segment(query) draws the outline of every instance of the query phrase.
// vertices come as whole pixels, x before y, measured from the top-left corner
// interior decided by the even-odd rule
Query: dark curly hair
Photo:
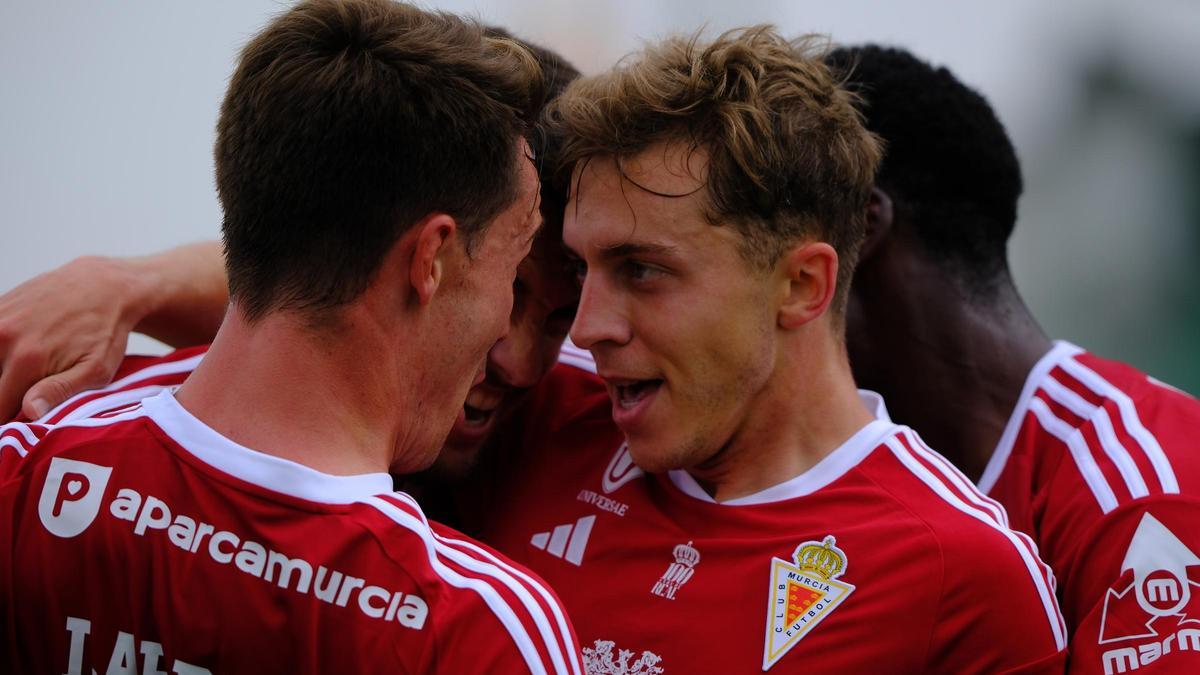
[[[944,67],[934,67],[903,49],[866,45],[835,49],[826,61],[845,78],[845,86],[859,95],[867,127],[883,139],[885,152],[875,183],[892,197],[895,214],[913,228],[921,245],[974,297],[988,297],[1008,275],[1006,245],[1015,225],[1018,199],[1023,188],[1019,163],[1008,135],[988,102]]]

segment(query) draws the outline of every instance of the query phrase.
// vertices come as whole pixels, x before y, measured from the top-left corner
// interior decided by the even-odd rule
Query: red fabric
[[[616,457],[624,439],[610,420],[609,400],[596,376],[561,363],[534,394],[522,444],[489,475],[487,489],[496,506],[473,509],[482,538],[540,574],[558,591],[574,619],[590,672],[761,673],[776,599],[775,568],[794,566],[797,547],[833,536],[844,557],[845,571],[833,579],[855,588],[768,667],[772,673],[853,672],[1062,672],[1065,653],[1055,640],[1066,640],[1042,566],[1035,559],[1032,571],[1017,549],[1030,544],[994,528],[1000,509],[988,503],[940,457],[927,454],[909,429],[888,424],[882,437],[864,445],[865,457],[827,484],[808,494],[755,505],[723,505],[704,501],[682,491],[668,476],[627,473]],[[700,554],[689,575],[681,574],[676,549],[683,544]],[[568,559],[574,535],[592,519],[578,565]],[[919,477],[922,470],[952,498],[971,505],[965,514]],[[557,554],[553,536],[564,525],[571,528]],[[664,670],[633,670],[638,660]],[[683,584],[662,583],[685,576]],[[901,456],[922,468],[908,468]]]
[[[1200,554],[1200,401],[1154,381],[1127,365],[1106,360],[1077,349],[1061,351],[1061,344],[1034,371],[1026,387],[1067,425],[1067,440],[1052,432],[1024,401],[1013,416],[1019,432],[989,494],[1007,507],[1013,527],[1032,535],[1058,577],[1062,611],[1072,629],[1070,671],[1081,673],[1169,673],[1200,672],[1200,561],[1182,564],[1182,577],[1164,571],[1189,554]],[[1145,573],[1141,578],[1144,596],[1158,592],[1167,597],[1192,596],[1192,600],[1164,617],[1151,612],[1155,603],[1137,599],[1135,573],[1125,562],[1133,550]],[[1072,411],[1062,387],[1087,403]],[[1101,479],[1086,480],[1088,457],[1099,470]],[[1134,546],[1134,535],[1143,527],[1139,546]],[[1111,491],[1112,501],[1105,504],[1104,491]]]
[[[57,426],[9,424],[0,431],[0,673],[134,672],[421,673],[525,673],[530,671],[581,673],[578,648],[557,599],[536,578],[455,531],[429,522],[408,495],[387,492],[390,477],[373,474],[384,489],[345,497],[346,478],[329,476],[230,444],[219,456],[237,470],[217,468],[198,452],[204,429],[175,430],[186,415],[168,392],[114,417],[94,417]],[[297,497],[300,482],[313,494],[341,494],[328,500]]]

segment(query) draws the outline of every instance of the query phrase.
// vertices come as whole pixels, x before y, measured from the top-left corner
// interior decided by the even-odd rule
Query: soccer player
[[[577,624],[589,672],[981,672],[1062,670],[1066,638],[1048,574],[1029,540],[1003,527],[1004,514],[909,429],[889,422],[880,400],[855,389],[842,337],[847,288],[859,245],[879,150],[810,41],[789,42],[763,26],[724,35],[711,43],[677,38],[651,47],[609,73],[575,82],[551,107],[565,140],[563,160],[574,167],[563,240],[579,259],[583,291],[570,338],[595,357],[595,374],[570,364],[559,366],[537,390],[513,454],[492,458],[490,508],[474,508],[484,539],[536,569],[558,590]]]
[[[1128,366],[1096,356],[1068,342],[1049,340],[1015,289],[1008,267],[1006,244],[1013,230],[1022,183],[1019,165],[1008,136],[988,103],[945,68],[934,67],[903,50],[866,46],[835,51],[831,58],[863,97],[867,126],[884,139],[886,150],[873,193],[867,237],[850,296],[846,333],[857,382],[883,394],[895,419],[920,431],[986,493],[1006,507],[1012,527],[1033,536],[1057,576],[1063,611],[1071,631],[1072,672],[1200,673],[1200,453],[1200,402]]]
[[[184,246],[152,256],[128,259],[83,257],[29,281],[0,298],[0,419],[7,419],[19,408],[25,418],[53,424],[140,400],[149,387],[171,386],[182,381],[202,356],[204,347],[184,349],[162,359],[124,357],[128,333],[134,329],[181,348],[211,343],[229,299],[219,242],[206,242]],[[502,420],[518,408],[530,390],[556,362],[578,303],[578,285],[561,243],[562,214],[566,198],[566,180],[551,170],[559,140],[538,124],[527,134],[538,164],[543,224],[529,254],[518,266],[508,332],[490,349],[484,380],[474,385],[431,470],[402,481],[403,489],[418,494],[427,512],[434,506],[438,516],[454,516],[447,488],[471,471],[476,457]],[[518,40],[538,61],[546,100],[552,100],[580,73],[560,55],[538,45]],[[487,27],[485,34],[515,39],[500,27]]]
[[[557,600],[537,579],[479,545],[428,520],[410,496],[391,492],[391,472],[408,473],[430,465],[492,344],[505,332],[514,275],[539,226],[537,177],[523,135],[536,102],[537,65],[532,56],[510,40],[487,38],[476,24],[383,0],[312,0],[285,12],[246,46],[222,107],[215,153],[232,304],[211,347],[184,384],[127,408],[56,425],[12,424],[0,428],[0,668],[7,672],[392,672],[583,673],[571,629]]]
[[[625,362],[657,373],[616,372],[612,401],[582,356],[568,351],[563,364],[536,391],[523,435],[512,454],[492,454],[482,506],[469,512],[497,543],[554,578],[579,621],[585,621],[588,667],[594,672],[721,672],[822,670],[985,671],[1021,667],[1052,672],[1061,666],[1063,633],[1048,582],[1028,543],[999,526],[1000,515],[909,431],[889,423],[879,401],[855,393],[840,336],[841,311],[877,150],[819,60],[768,32],[752,31],[691,52],[678,42],[662,48],[663,58],[592,83],[562,108],[596,109],[590,97],[606,83],[645,80],[669,96],[684,89],[712,106],[655,100],[634,110],[663,110],[663,119],[625,119],[606,109],[600,122],[643,144],[620,154],[610,138],[581,136],[599,148],[576,177],[579,190],[567,212],[584,259],[593,247],[605,252],[586,274],[585,308],[576,337],[601,355],[601,365]],[[738,169],[710,188],[709,157],[738,149],[737,139],[754,138],[767,152]],[[609,318],[636,309],[636,321],[626,319],[633,350],[604,335]],[[673,144],[692,123],[703,141],[691,155]],[[740,111],[756,123],[727,138],[716,133]],[[667,473],[648,477],[624,446],[622,426],[642,463]],[[731,200],[725,212],[706,211],[715,190]],[[676,265],[670,266],[662,238],[675,238]],[[617,246],[589,245],[592,234],[616,240]],[[637,129],[659,129],[660,138],[625,134]],[[610,99],[620,105],[639,102],[628,96]]]

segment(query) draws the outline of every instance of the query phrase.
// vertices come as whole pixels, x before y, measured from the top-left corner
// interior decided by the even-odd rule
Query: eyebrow
[[[677,247],[668,245],[651,243],[622,243],[600,248],[601,255],[605,258],[612,259],[622,258],[640,255],[672,255],[679,251]]]

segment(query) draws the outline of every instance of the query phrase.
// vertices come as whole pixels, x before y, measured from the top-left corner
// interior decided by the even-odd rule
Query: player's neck
[[[911,320],[887,339],[899,341],[893,353],[905,355],[892,376],[885,398],[894,421],[912,426],[931,446],[949,458],[972,480],[977,480],[989,461],[1017,402],[1026,379],[1034,364],[1050,349],[1051,343],[1011,285],[1005,285],[992,300],[976,303],[964,302],[961,296],[947,290],[953,297],[912,299],[905,313]]]
[[[415,418],[417,393],[400,390],[383,374],[397,366],[386,359],[376,359],[378,345],[364,345],[362,332],[338,331],[336,336],[319,337],[295,317],[271,314],[251,324],[233,307],[203,361],[177,393],[177,400],[193,415],[230,440],[258,451],[287,459],[328,474],[347,475],[387,471],[392,462],[401,432],[400,421]]]
[[[821,340],[802,349],[790,349],[781,359],[766,387],[747,404],[747,415],[728,445],[704,465],[688,470],[698,482],[716,501],[727,501],[754,494],[804,473],[843,444],[874,419],[861,400],[853,380],[844,347],[838,338]]]

